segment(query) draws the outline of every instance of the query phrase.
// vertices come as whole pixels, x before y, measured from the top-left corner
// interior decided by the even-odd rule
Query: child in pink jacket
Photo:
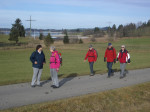
[[[54,46],[51,46],[50,49],[51,53],[50,60],[50,71],[52,82],[52,86],[51,87],[55,88],[59,88],[58,74],[59,69],[60,65],[60,60],[59,56],[58,51],[56,51]]]

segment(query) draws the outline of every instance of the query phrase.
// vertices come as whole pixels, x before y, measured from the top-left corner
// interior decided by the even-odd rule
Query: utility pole
[[[25,20],[30,22],[30,37],[31,35],[31,23],[32,21],[36,21],[37,20],[32,20],[31,17],[31,15],[29,20]]]

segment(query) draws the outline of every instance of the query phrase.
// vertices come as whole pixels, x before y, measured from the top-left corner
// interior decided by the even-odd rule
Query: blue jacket
[[[43,63],[45,63],[46,62],[44,53],[42,51],[41,54],[37,51],[34,51],[30,57],[30,61],[32,62],[32,66],[35,68],[37,68],[42,69],[43,67]],[[37,64],[35,64],[35,61],[37,61]]]

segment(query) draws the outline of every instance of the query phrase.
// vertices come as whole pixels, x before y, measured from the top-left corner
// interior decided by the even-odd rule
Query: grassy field
[[[32,77],[32,65],[29,59],[29,58],[31,54],[35,49],[31,48],[22,49],[24,48],[19,49],[20,46],[17,46],[17,50],[15,46],[14,49],[0,49],[0,85],[13,84],[13,83],[30,82]],[[88,75],[89,73],[89,67],[88,62],[83,62],[86,53],[88,49],[88,44],[70,44],[66,45],[60,44],[55,45],[62,54],[63,60],[63,66],[61,66],[59,74],[60,77],[76,76],[81,75]],[[150,67],[149,58],[150,60],[150,38],[134,38],[130,39],[123,39],[113,42],[112,43],[116,49],[118,51],[119,51],[121,44],[125,44],[131,56],[131,64],[127,66],[127,69],[137,69]],[[107,46],[107,43],[103,42],[100,42],[96,43],[92,43],[99,53],[99,56],[97,61],[94,65],[94,69],[97,74],[100,73],[100,74],[105,73],[107,72],[106,63],[103,62],[104,53]],[[49,49],[45,48],[44,47],[44,52],[46,56],[46,60],[47,62],[44,66],[42,77],[42,81],[50,78],[49,67],[49,60],[50,54]],[[3,37],[2,39],[0,36],[0,42],[7,43],[9,43],[8,40]],[[119,64],[114,64],[113,69],[119,70]],[[25,40],[24,39],[20,41],[23,42],[27,42],[28,40],[29,39]],[[14,47],[9,47],[12,48]]]
[[[150,112],[150,82],[142,84],[140,84],[135,86],[122,88],[114,90],[111,90],[103,92],[86,95],[62,100],[44,103],[31,105],[22,107],[5,110],[1,111],[2,112]]]

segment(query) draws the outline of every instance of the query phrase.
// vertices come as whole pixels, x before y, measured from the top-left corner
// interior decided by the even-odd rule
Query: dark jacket
[[[30,61],[32,62],[32,66],[35,68],[37,68],[42,69],[43,67],[43,63],[45,63],[46,62],[44,53],[42,51],[41,54],[37,51],[34,51],[30,57]],[[37,61],[37,64],[35,64],[35,61]]]

